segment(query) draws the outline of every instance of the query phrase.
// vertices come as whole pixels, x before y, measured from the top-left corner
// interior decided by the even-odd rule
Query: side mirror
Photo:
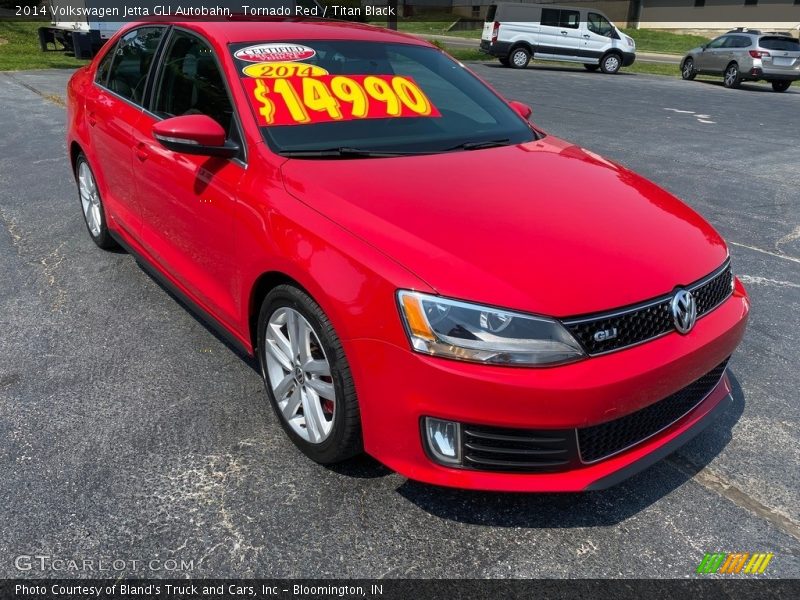
[[[528,120],[532,113],[531,107],[525,104],[518,101],[510,101],[509,104],[523,119]]]
[[[235,157],[240,151],[238,145],[226,142],[226,133],[220,124],[207,115],[187,115],[166,119],[154,124],[152,129],[154,138],[163,146],[173,151],[186,154],[227,158]]]

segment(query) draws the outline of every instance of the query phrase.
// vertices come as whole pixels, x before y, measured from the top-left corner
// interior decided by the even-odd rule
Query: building
[[[558,4],[570,6],[592,6],[604,13],[618,25],[645,28],[709,30],[726,30],[740,26],[770,30],[797,31],[800,26],[800,0],[535,0],[500,0],[527,2],[541,4]],[[488,6],[499,0],[405,0],[399,0],[399,5],[414,6],[416,12],[420,9],[448,10],[454,14],[467,18],[484,19]]]

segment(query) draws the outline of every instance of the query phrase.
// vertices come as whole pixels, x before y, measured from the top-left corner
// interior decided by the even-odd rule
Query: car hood
[[[661,188],[628,170],[586,150],[551,136],[534,142],[492,149],[410,157],[336,160],[289,160],[281,167],[288,192],[405,266],[442,295],[558,317],[571,316],[616,308],[650,299],[702,278],[724,263],[728,250],[718,233],[699,215]]]

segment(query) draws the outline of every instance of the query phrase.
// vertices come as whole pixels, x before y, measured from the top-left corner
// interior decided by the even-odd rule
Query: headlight
[[[413,348],[418,352],[461,360],[489,364],[528,366],[539,366],[561,364],[577,360],[585,355],[579,344],[557,321],[493,307],[483,306],[410,291],[398,291],[398,298],[401,314]]]
[[[635,48],[635,41],[630,37],[626,35],[627,36],[624,36],[626,41],[628,45],[634,48]]]

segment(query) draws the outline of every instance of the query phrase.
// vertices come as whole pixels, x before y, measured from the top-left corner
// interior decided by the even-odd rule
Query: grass
[[[708,42],[708,38],[700,35],[672,33],[668,31],[645,29],[623,29],[622,31],[634,39],[638,50],[644,52],[683,54],[690,49]],[[452,21],[423,21],[410,19],[400,21],[397,28],[401,31],[421,35],[444,35],[476,39],[481,39],[481,29],[462,31],[446,31]],[[384,23],[376,22],[376,26]]]
[[[42,52],[39,47],[38,30],[42,22],[0,21],[0,71],[57,68],[75,68],[85,65],[86,61],[76,59],[61,52]]]
[[[709,38],[700,35],[688,34],[679,34],[666,31],[646,29],[622,29],[623,32],[633,38],[636,43],[637,51],[676,54],[684,54],[689,50],[708,42]]]

